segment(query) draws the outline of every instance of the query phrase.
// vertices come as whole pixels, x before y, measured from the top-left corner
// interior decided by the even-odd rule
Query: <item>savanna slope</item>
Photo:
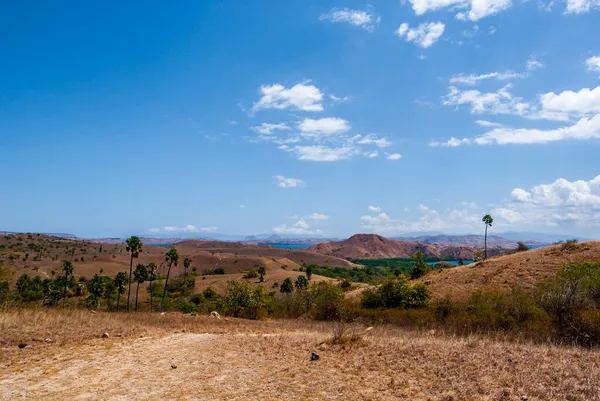
[[[429,244],[417,242],[403,241],[390,239],[376,234],[357,234],[344,241],[321,243],[308,248],[311,251],[330,256],[347,259],[369,259],[392,258],[408,258],[416,252],[421,252],[430,257],[446,259],[473,259],[477,248],[468,246]]]
[[[427,274],[422,280],[427,282],[435,298],[448,297],[459,300],[468,299],[475,291],[507,291],[516,285],[526,289],[531,289],[539,282],[553,278],[566,264],[600,260],[600,241],[590,241],[581,243],[563,244],[557,244],[543,248],[494,257],[486,261],[458,267],[451,269],[445,269]]]

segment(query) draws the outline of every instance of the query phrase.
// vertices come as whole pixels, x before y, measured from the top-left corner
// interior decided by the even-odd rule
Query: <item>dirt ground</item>
[[[364,327],[351,328],[358,333],[363,333],[361,341],[345,345],[332,345],[326,342],[332,337],[334,324],[308,321],[253,321],[186,316],[179,314],[121,314],[73,312],[43,316],[44,311],[0,314],[2,334],[0,369],[0,399],[91,400],[167,399],[172,400],[399,400],[599,400],[600,350],[512,342],[478,336],[452,337],[438,333],[409,331],[387,326],[378,326],[366,332]],[[19,350],[17,343],[27,340],[31,347]],[[320,360],[310,362],[310,353],[319,353]],[[101,338],[103,331],[110,331],[110,338]]]

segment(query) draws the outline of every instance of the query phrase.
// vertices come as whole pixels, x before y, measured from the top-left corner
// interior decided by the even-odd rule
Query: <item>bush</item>
[[[263,287],[254,287],[250,284],[245,282],[238,282],[231,280],[227,282],[227,294],[225,298],[225,305],[229,312],[235,317],[245,317],[251,319],[256,319],[265,314],[273,308],[273,297],[267,293]]]
[[[332,284],[325,282],[318,282],[320,283],[313,284],[309,290],[314,310],[314,318],[317,320],[340,320],[343,316],[343,310],[344,292],[338,287]]]
[[[248,279],[253,278],[259,277],[258,276],[257,270],[251,269],[245,272],[244,278]]]
[[[411,287],[405,276],[401,275],[399,277],[386,280],[378,287],[363,292],[361,303],[362,307],[371,309],[380,308],[403,308],[407,309],[420,308],[427,306],[430,298],[430,290],[424,283],[417,283]]]
[[[528,246],[524,243],[519,241],[518,243],[517,252],[527,251],[531,248]]]
[[[225,271],[223,267],[217,267],[219,268],[215,268],[214,271],[213,271],[215,275],[224,275],[225,273]]]
[[[196,314],[198,313],[198,309],[197,305],[193,302],[187,301],[183,299],[176,299],[173,303],[172,305],[178,310],[184,313],[191,314]]]
[[[289,278],[284,279],[284,280],[280,286],[280,292],[283,293],[288,293],[286,294],[292,293],[294,288],[291,278],[287,277]]]

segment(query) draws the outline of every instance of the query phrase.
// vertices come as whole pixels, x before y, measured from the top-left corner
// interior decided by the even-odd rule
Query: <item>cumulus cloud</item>
[[[255,112],[264,109],[284,109],[289,108],[304,111],[318,112],[323,111],[322,101],[324,96],[321,90],[308,82],[299,83],[290,88],[285,88],[282,84],[265,85],[261,86],[259,90],[261,97],[258,102],[254,103],[252,111]]]
[[[324,214],[318,213],[315,212],[307,216],[298,219],[294,224],[290,225],[283,224],[278,226],[273,229],[274,232],[278,234],[297,235],[310,235],[321,234],[322,232],[318,227],[320,223],[329,219],[329,216]]]
[[[335,117],[329,117],[325,118],[317,119],[306,118],[297,125],[302,135],[314,136],[325,135],[332,135],[346,132],[350,130],[350,126],[349,122],[343,119]]]
[[[374,135],[367,135],[357,140],[356,143],[366,145],[372,144],[377,146],[381,148],[389,147],[392,143],[390,141],[384,138],[379,138]]]
[[[278,130],[290,130],[291,128],[285,124],[284,123],[274,124],[266,123],[262,123],[261,125],[253,127],[251,129],[256,132],[260,134],[267,135],[269,135]]]
[[[444,105],[448,105],[459,106],[464,105],[469,106],[472,114],[502,114],[524,116],[534,111],[534,109],[529,103],[525,102],[522,98],[513,96],[510,92],[511,85],[509,84],[495,92],[481,92],[477,89],[463,90],[455,86],[450,86],[448,94],[444,97],[442,101]]]
[[[386,153],[386,159],[394,161],[397,160],[401,159],[401,157],[402,157],[400,153]]]
[[[543,109],[551,111],[559,111],[579,114],[596,113],[600,113],[600,86],[593,89],[585,88],[582,89],[577,92],[571,91],[564,91],[558,94],[551,92],[540,95],[540,101]]]
[[[369,206],[368,209],[369,211],[374,212],[381,212],[382,209],[379,207],[373,206]]]
[[[302,179],[285,177],[281,175],[274,176],[278,183],[278,186],[282,188],[294,188],[305,185],[304,181],[300,180]]]
[[[585,63],[589,72],[590,71],[600,72],[600,56],[596,56],[586,59]]]
[[[401,24],[399,28],[394,32],[398,37],[403,38],[408,42],[412,42],[423,48],[427,48],[433,45],[443,34],[446,26],[441,22],[427,22],[419,24],[416,28],[410,28],[408,24],[406,23]]]
[[[359,27],[371,32],[375,29],[376,24],[381,20],[372,14],[364,11],[349,9],[350,8],[337,9],[333,8],[328,14],[323,14],[318,18],[321,20],[327,20],[333,23],[348,23],[354,26]]]
[[[590,11],[594,8],[600,7],[600,0],[567,0],[567,6],[565,12],[567,14],[577,14],[586,13]]]
[[[448,8],[453,10],[459,8],[470,8],[465,12],[459,12],[455,17],[460,20],[467,20],[476,21],[480,19],[500,12],[507,9],[512,5],[511,0],[409,0],[415,13],[421,15],[427,12]]]

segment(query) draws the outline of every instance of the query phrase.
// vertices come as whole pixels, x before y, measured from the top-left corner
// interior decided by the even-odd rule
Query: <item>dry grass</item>
[[[466,300],[476,291],[508,291],[514,284],[526,289],[531,288],[541,281],[555,277],[559,270],[569,263],[577,263],[600,259],[600,241],[592,241],[576,244],[572,250],[564,249],[563,244],[491,258],[485,262],[463,266],[431,273],[420,279],[429,283],[433,296],[437,298],[449,297],[458,300]]]
[[[597,400],[600,377],[600,351],[565,347],[506,342],[483,337],[454,337],[429,332],[407,331],[387,326],[379,326],[362,334],[360,344],[327,345],[335,325],[308,321],[250,321],[234,319],[222,320],[173,314],[122,314],[61,310],[40,311],[24,310],[0,313],[0,327],[6,342],[2,344],[3,357],[0,363],[0,400],[26,397],[30,399],[205,399],[274,400],[279,399],[408,400],[519,400],[526,396],[528,400]],[[34,343],[32,348],[19,350],[15,343],[37,337],[55,339],[54,343]],[[313,363],[308,360],[312,351],[318,352],[321,358]],[[103,331],[111,332],[111,339],[99,339]]]

